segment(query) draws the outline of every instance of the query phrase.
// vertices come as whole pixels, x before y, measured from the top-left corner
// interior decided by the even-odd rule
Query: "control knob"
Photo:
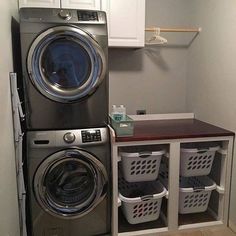
[[[75,140],[75,135],[71,132],[66,133],[63,137],[63,138],[66,143],[73,143]]]
[[[59,14],[58,12],[59,17],[60,17],[64,20],[70,20],[72,17],[71,12],[68,10],[60,10]]]

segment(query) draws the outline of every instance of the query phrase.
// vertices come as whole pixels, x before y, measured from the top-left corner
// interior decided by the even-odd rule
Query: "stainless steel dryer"
[[[93,129],[68,130],[60,131],[32,131],[27,133],[27,166],[28,186],[30,213],[30,219],[32,231],[29,235],[36,236],[80,236],[103,235],[111,235],[111,170],[109,136],[107,128],[97,128]]]
[[[108,85],[107,52],[108,46],[106,16],[104,12],[96,11],[61,9],[20,8],[20,26],[23,78],[25,99],[26,121],[27,130],[44,130],[85,128],[106,126],[108,117]]]

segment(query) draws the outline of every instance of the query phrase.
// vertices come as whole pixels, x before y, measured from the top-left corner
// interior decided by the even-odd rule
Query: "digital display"
[[[77,12],[78,16],[78,20],[81,21],[98,21],[98,13],[95,11],[79,11]]]
[[[82,142],[84,143],[88,142],[92,142],[101,141],[101,134],[100,130],[83,130],[85,131],[81,131],[82,138]]]

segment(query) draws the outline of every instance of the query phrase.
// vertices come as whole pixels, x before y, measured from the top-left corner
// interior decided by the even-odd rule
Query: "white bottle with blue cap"
[[[113,119],[117,121],[122,121],[126,120],[126,109],[124,105],[118,105],[120,106],[112,105],[112,110],[111,114]]]

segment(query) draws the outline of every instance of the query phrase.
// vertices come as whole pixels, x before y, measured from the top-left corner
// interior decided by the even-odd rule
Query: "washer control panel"
[[[96,131],[96,129],[94,130],[82,130],[81,133],[82,139],[82,143],[93,142],[101,141],[101,132],[98,128]]]
[[[66,130],[44,131],[33,131],[28,133],[29,141],[31,146],[35,148],[62,147],[73,147],[77,146],[81,147],[86,146],[86,147],[100,145],[109,142],[109,132],[108,128],[103,127],[105,128],[92,128],[82,129]]]

